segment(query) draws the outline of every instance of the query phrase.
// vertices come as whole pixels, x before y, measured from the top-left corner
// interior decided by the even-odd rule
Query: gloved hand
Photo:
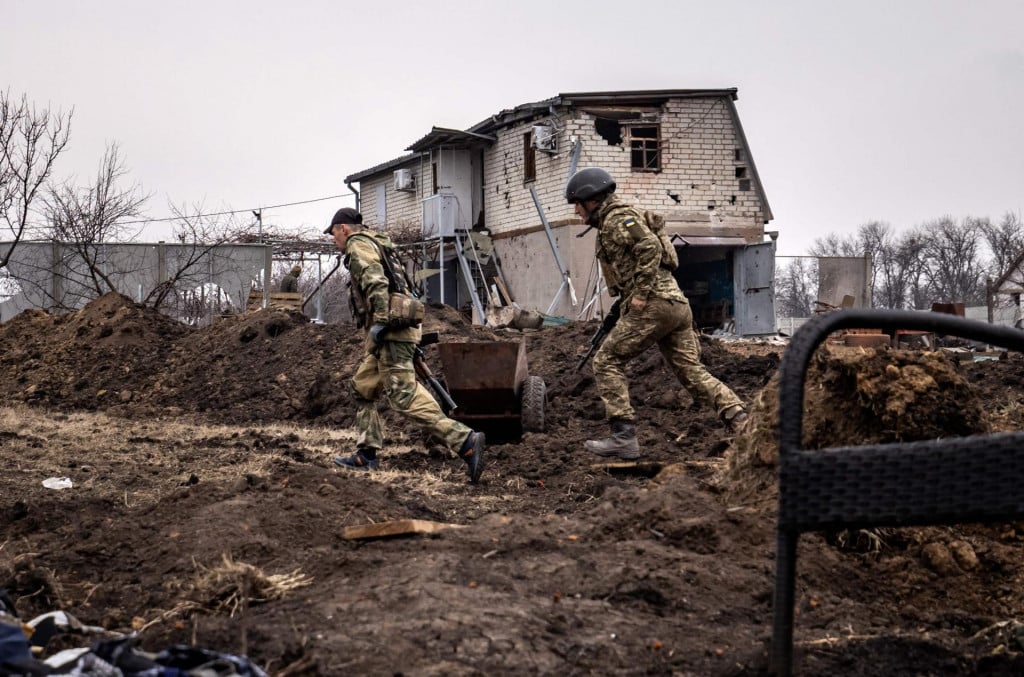
[[[375,345],[380,346],[384,340],[383,334],[387,331],[387,326],[383,324],[375,324],[370,327],[369,334]]]

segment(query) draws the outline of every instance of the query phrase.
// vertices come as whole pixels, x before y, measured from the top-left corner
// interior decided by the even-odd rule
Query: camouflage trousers
[[[408,419],[423,426],[431,435],[457,453],[471,431],[467,426],[444,415],[436,401],[416,378],[413,363],[415,343],[386,341],[376,353],[367,352],[349,383],[357,407],[355,423],[359,433],[356,447],[382,449],[384,435],[380,417],[375,403],[383,392],[391,409]]]
[[[622,316],[600,347],[593,360],[593,370],[598,391],[604,403],[606,417],[634,421],[634,410],[631,405],[624,369],[628,362],[656,344],[679,381],[695,400],[702,400],[713,405],[719,417],[729,408],[743,403],[733,391],[709,373],[700,361],[700,344],[692,325],[692,313],[688,303],[651,297],[641,311],[631,310]]]

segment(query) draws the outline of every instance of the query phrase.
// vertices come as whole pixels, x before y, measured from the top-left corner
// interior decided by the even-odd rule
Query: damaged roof
[[[620,105],[652,106],[661,105],[672,98],[693,98],[726,97],[733,101],[737,99],[737,88],[720,89],[681,89],[562,93],[544,100],[522,104],[495,114],[465,130],[433,126],[427,134],[405,148],[412,153],[354,173],[345,178],[346,183],[355,182],[384,171],[398,167],[418,157],[432,148],[440,146],[453,147],[468,147],[482,144],[487,145],[495,141],[494,131],[559,107],[579,105],[601,106]]]
[[[345,178],[346,183],[356,182],[366,178],[403,165],[428,153],[430,149],[442,146],[460,148],[491,144],[496,140],[495,132],[500,129],[533,118],[541,114],[554,113],[555,108],[579,106],[659,106],[672,99],[687,98],[725,98],[742,144],[747,149],[752,176],[762,198],[767,219],[771,220],[773,216],[734,104],[738,98],[737,87],[720,89],[676,89],[562,93],[544,100],[522,104],[495,114],[465,130],[433,126],[428,133],[407,147],[409,154],[354,173]]]
[[[585,105],[596,106],[629,106],[660,106],[670,99],[691,98],[726,97],[734,102],[738,97],[736,87],[725,89],[694,89],[648,90],[562,93],[545,100],[522,104],[511,109],[504,110],[469,128],[469,131],[485,134],[501,128],[533,117],[539,113],[552,111],[556,107]]]

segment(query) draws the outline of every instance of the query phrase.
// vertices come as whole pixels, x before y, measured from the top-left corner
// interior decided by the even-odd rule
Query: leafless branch
[[[56,161],[68,143],[72,112],[52,111],[48,108],[38,109],[24,95],[18,100],[13,99],[8,91],[0,92],[0,229],[7,230],[0,237],[13,243],[0,256],[0,268],[7,266],[16,245],[37,227],[33,222],[35,203],[46,186],[54,168]]]

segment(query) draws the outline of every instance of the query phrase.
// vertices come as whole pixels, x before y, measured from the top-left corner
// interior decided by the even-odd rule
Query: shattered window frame
[[[536,181],[536,150],[533,144],[533,139],[532,130],[523,134],[524,150],[524,161],[523,165],[524,177],[524,184]]]
[[[660,124],[652,124],[648,121],[640,124],[631,124],[626,126],[630,152],[631,170],[635,172],[661,172],[661,149]],[[638,137],[637,132],[643,131],[644,135]]]

